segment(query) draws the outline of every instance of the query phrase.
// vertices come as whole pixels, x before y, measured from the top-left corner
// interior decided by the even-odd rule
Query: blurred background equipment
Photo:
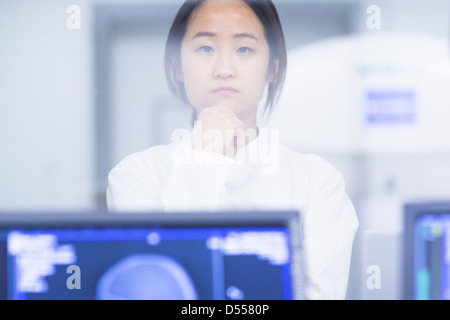
[[[399,33],[373,33],[360,35],[339,37],[303,46],[290,52],[287,81],[277,115],[272,120],[274,127],[280,127],[281,141],[295,150],[320,154],[337,166],[346,178],[348,191],[356,206],[360,223],[359,238],[356,242],[354,258],[361,254],[362,268],[361,290],[363,298],[400,298],[400,287],[393,287],[388,278],[399,273],[401,237],[397,235],[403,231],[403,203],[413,199],[439,199],[450,198],[450,127],[447,122],[450,117],[450,76],[449,43],[445,37]],[[363,280],[366,276],[366,269],[372,265],[384,266],[381,270],[386,284],[379,290],[368,288]],[[387,290],[389,283],[393,290]]]
[[[450,202],[413,202],[405,204],[405,227],[404,234],[405,244],[402,250],[404,254],[402,282],[402,288],[404,299],[421,300],[450,300],[450,253],[449,249],[450,215]]]

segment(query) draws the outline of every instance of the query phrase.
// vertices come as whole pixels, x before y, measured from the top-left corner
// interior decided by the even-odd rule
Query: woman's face
[[[226,106],[233,109],[236,114],[244,123],[250,121],[255,122],[258,104],[263,94],[267,81],[272,81],[273,75],[269,67],[269,59],[270,55],[269,46],[264,34],[264,28],[259,19],[249,6],[240,0],[207,0],[192,13],[181,46],[181,71],[178,75],[179,80],[183,82],[187,97],[198,113],[205,107]]]

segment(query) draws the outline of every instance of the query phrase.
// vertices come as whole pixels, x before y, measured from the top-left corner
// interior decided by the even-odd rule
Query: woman
[[[318,156],[298,154],[278,144],[276,132],[259,129],[257,124],[259,103],[265,100],[264,111],[270,113],[282,88],[286,69],[286,51],[283,33],[276,9],[270,0],[187,0],[180,9],[172,25],[166,44],[166,69],[169,85],[173,92],[193,108],[195,117],[192,134],[185,134],[177,141],[165,146],[155,146],[142,152],[135,153],[125,158],[110,172],[107,199],[110,210],[128,211],[145,210],[183,211],[200,210],[206,211],[227,210],[295,210],[300,211],[307,276],[307,297],[311,299],[345,299],[353,239],[358,226],[355,210],[346,193],[342,176],[327,162]]]

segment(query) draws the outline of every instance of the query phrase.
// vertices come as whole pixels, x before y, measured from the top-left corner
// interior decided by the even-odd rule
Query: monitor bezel
[[[177,226],[182,227],[203,226],[223,224],[232,225],[236,226],[250,224],[259,226],[266,225],[289,225],[298,223],[299,215],[296,211],[231,211],[213,212],[191,211],[186,213],[174,212],[142,212],[134,211],[113,213],[105,211],[75,211],[71,212],[57,211],[43,211],[39,212],[0,212],[0,229],[24,227],[25,228],[34,228],[38,227],[51,228],[70,226],[81,226],[85,225],[100,226],[133,226],[137,224],[148,226]]]

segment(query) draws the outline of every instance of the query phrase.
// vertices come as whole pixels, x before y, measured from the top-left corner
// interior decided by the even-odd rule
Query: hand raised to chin
[[[230,157],[234,157],[237,152],[256,136],[256,130],[250,129],[246,130],[243,122],[236,115],[232,107],[226,106],[215,106],[202,109],[198,115],[195,127],[195,134],[193,148],[195,149],[211,151]]]

